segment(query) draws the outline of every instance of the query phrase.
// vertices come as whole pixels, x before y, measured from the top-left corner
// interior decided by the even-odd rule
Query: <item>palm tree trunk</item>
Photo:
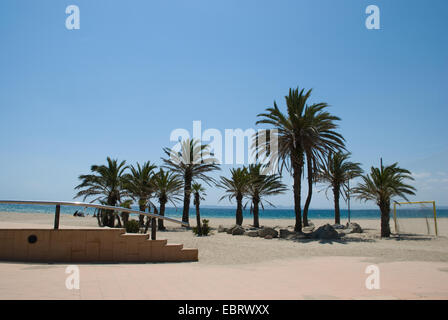
[[[340,224],[340,208],[339,204],[340,194],[340,186],[338,185],[333,187],[334,202],[335,214],[335,224]]]
[[[196,193],[195,195],[195,199],[196,213],[197,231],[199,236],[202,236],[202,229],[200,217],[200,204],[199,193]]]
[[[306,227],[309,225],[308,220],[308,212],[312,197],[313,187],[313,170],[311,157],[307,152],[306,160],[307,158],[307,171],[308,189],[308,193],[304,207],[303,212],[303,226]]]
[[[386,237],[386,238],[390,237],[391,232],[390,231],[390,226],[389,222],[390,218],[390,206],[386,203],[380,201],[381,219],[381,237]]]
[[[155,221],[155,217],[153,220],[153,218],[147,217],[147,220],[145,225],[144,234],[146,234],[147,233],[150,226],[150,224],[151,224]],[[158,214],[158,211],[156,206],[153,206],[154,210],[154,214]],[[149,210],[150,212],[150,209]]]
[[[114,213],[114,217],[115,215],[116,217],[118,222],[118,228],[122,228],[123,227],[121,221],[119,214],[117,213],[116,215]]]
[[[165,211],[166,201],[160,200],[159,198],[160,208],[160,213],[158,213],[162,216],[164,216]],[[158,230],[163,231],[167,229],[164,227],[164,223],[163,219],[158,219]]]
[[[125,226],[129,219],[129,213],[123,212],[122,211],[121,216],[123,221],[123,225]]]
[[[140,227],[143,227],[144,225],[144,217],[146,216],[142,215],[139,215],[139,223]],[[146,208],[146,205],[141,204],[139,205],[139,209],[141,212],[145,212]],[[140,199],[140,203],[142,202],[142,199]]]
[[[295,159],[293,154],[291,156],[291,163],[293,171],[293,177],[294,183],[293,187],[294,197],[294,208],[296,221],[295,222],[295,226],[294,230],[300,232],[302,229],[301,205],[301,182],[302,168],[300,160]]]
[[[183,210],[182,221],[188,223],[189,223],[189,213],[190,201],[191,189],[192,179],[190,174],[186,174],[185,176],[184,189],[184,201]]]
[[[255,198],[254,200],[253,198],[253,220],[254,218],[253,226],[257,228],[259,228],[259,200]]]
[[[243,197],[242,194],[238,194],[236,198],[237,202],[236,217],[236,224],[241,226],[243,222],[243,216],[242,205],[242,201]]]
[[[104,226],[102,222],[102,218],[103,212],[102,214],[102,209],[98,209],[96,215],[97,220],[98,224],[99,227],[103,227]]]
[[[108,227],[113,228],[115,227],[115,218],[114,211],[112,210],[105,210],[105,214],[103,217],[103,224]],[[111,206],[115,206],[117,201],[117,200],[112,197],[110,197],[107,202],[107,205]]]

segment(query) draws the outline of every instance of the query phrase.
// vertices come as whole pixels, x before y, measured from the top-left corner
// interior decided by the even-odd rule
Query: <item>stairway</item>
[[[166,240],[150,240],[148,234],[127,234],[124,229],[112,229],[102,228],[100,229],[0,229],[0,260],[17,261],[56,262],[112,263],[129,262],[177,262],[198,261],[198,249],[184,249],[182,244],[168,244]]]

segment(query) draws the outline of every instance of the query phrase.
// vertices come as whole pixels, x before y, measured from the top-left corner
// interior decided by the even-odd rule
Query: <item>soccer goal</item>
[[[417,202],[394,202],[394,217],[395,233],[400,234],[434,235],[438,236],[436,206],[435,201],[421,201]]]

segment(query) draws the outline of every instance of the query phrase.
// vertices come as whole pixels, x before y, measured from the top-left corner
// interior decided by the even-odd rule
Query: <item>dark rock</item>
[[[290,235],[294,235],[296,233],[287,229],[280,229],[279,233],[279,237],[284,239],[286,238]]]
[[[351,222],[352,223],[347,223],[346,228],[347,229],[351,229],[351,232],[347,232],[350,233],[362,233],[363,231],[363,230],[359,224]]]
[[[239,226],[236,226],[232,228],[232,233],[230,234],[235,235],[243,235],[245,233],[245,229],[243,227]]]
[[[273,239],[273,236],[269,234],[265,236],[264,239]]]
[[[233,230],[237,227],[239,226],[237,225],[233,225],[233,226],[229,228],[225,228],[226,230],[225,232],[228,234],[232,234]]]
[[[341,224],[334,224],[331,226],[335,229],[345,229],[345,226]]]
[[[327,224],[325,225],[320,227],[311,234],[312,238],[317,239],[335,239],[339,237],[339,233],[329,224]]]
[[[248,231],[247,231],[243,234],[250,237],[258,237],[258,230],[250,230]]]
[[[258,230],[258,236],[260,237],[264,237],[268,235],[270,235],[274,238],[278,237],[278,231],[275,230],[275,229],[268,227],[263,227],[262,229]]]

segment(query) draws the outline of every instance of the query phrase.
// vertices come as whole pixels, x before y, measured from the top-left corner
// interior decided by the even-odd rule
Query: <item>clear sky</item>
[[[0,199],[72,200],[78,175],[89,172],[90,165],[104,163],[107,156],[127,160],[130,164],[149,160],[161,164],[162,147],[174,146],[169,138],[172,129],[183,128],[192,131],[192,120],[201,120],[203,129],[255,128],[256,115],[276,101],[282,109],[289,87],[313,88],[312,102],[325,101],[331,105],[331,112],[342,118],[340,129],[355,160],[362,163],[364,170],[379,164],[380,156],[387,165],[397,161],[415,174],[418,200],[436,200],[441,205],[448,205],[447,79],[448,69],[448,1],[375,0],[211,1],[164,1],[60,0],[48,1],[1,0],[0,9]],[[366,6],[374,4],[380,8],[381,30],[366,30]],[[74,4],[80,8],[80,30],[67,30],[65,7]],[[322,192],[313,198],[312,208],[329,208],[333,205]],[[205,204],[216,205],[222,192],[215,188],[208,188]],[[272,199],[275,204],[288,206],[293,203],[292,192]],[[220,174],[228,175],[229,166],[224,166]]]

